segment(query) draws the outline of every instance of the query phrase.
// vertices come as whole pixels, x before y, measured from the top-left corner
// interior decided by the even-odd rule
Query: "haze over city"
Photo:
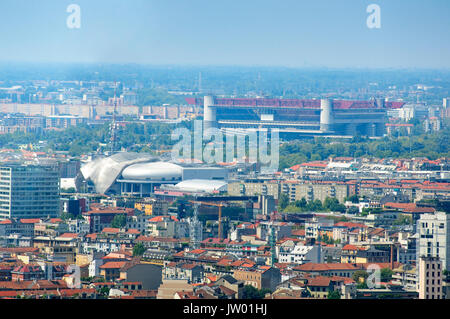
[[[364,315],[377,307],[355,312],[354,303],[343,311],[337,308],[348,300],[385,300],[450,299],[450,2],[446,0],[277,0],[129,0],[0,0],[0,299],[20,310],[10,299],[52,299],[56,304],[64,300],[108,299],[113,301],[98,308],[103,318],[116,300],[154,299],[143,304],[143,312],[115,303],[130,312],[153,316],[160,309],[165,317],[286,318],[310,305],[316,315],[334,317],[338,314]],[[81,305],[57,311],[61,316],[74,309],[95,317]],[[317,304],[316,300],[339,299],[331,308]],[[45,311],[32,311],[46,315],[54,309],[45,304]],[[406,318],[406,307],[396,306]],[[178,299],[167,306],[162,300]]]
[[[283,0],[209,1],[205,0],[177,1],[173,0],[93,1],[82,0],[74,1],[47,0],[43,1],[5,0],[0,3],[0,37],[2,41],[1,62],[54,62],[127,63],[194,65],[243,65],[307,67],[396,68],[450,68],[450,43],[449,39],[450,19],[450,3],[445,0],[435,0],[431,6],[428,1],[412,0],[388,1],[384,0],[372,1],[353,0],[345,1],[326,0],[314,1]],[[70,29],[65,25],[68,14],[65,9],[72,3],[79,5],[81,12],[81,24],[79,29]],[[381,29],[369,29],[365,23],[370,14],[365,11],[371,3],[375,3],[380,7]]]

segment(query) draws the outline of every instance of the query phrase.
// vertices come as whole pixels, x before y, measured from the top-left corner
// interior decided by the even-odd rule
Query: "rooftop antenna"
[[[110,152],[111,150],[111,155],[115,153],[116,149],[117,136],[116,133],[117,128],[116,117],[117,107],[116,90],[117,86],[115,81],[114,84],[114,107],[112,121],[110,128],[111,142],[111,147]]]

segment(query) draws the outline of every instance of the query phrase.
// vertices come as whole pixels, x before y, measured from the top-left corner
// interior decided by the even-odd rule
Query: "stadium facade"
[[[380,137],[384,135],[387,121],[387,113],[389,109],[402,107],[404,103],[400,102],[388,102],[383,99],[374,99],[370,101],[354,101],[323,99],[319,100],[250,98],[221,98],[208,95],[203,98],[186,98],[187,102],[192,105],[203,105],[204,113],[204,127],[217,127],[223,130],[258,130],[277,129],[282,133],[287,133],[316,136],[354,136],[358,135],[372,137]]]

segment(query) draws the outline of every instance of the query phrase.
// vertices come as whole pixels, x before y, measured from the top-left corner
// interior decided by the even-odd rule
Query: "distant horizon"
[[[0,60],[0,67],[17,65],[46,66],[107,66],[111,67],[118,66],[135,66],[161,68],[171,68],[175,67],[180,68],[246,68],[250,69],[254,68],[269,69],[311,70],[322,70],[339,71],[343,70],[354,71],[364,70],[377,71],[388,71],[392,70],[399,71],[437,71],[450,72],[450,67],[422,67],[390,66],[383,67],[357,66],[342,66],[338,67],[334,66],[297,66],[270,64],[253,65],[251,64],[197,64],[175,63],[167,63],[155,64],[140,62],[99,62],[67,61],[6,61]]]

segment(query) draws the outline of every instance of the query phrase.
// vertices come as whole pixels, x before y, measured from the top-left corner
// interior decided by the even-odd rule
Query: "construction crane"
[[[210,202],[196,201],[190,200],[189,202],[196,204],[200,204],[210,206],[214,206],[219,207],[218,226],[218,238],[221,239],[222,233],[222,207],[226,206],[223,202],[217,203]]]

